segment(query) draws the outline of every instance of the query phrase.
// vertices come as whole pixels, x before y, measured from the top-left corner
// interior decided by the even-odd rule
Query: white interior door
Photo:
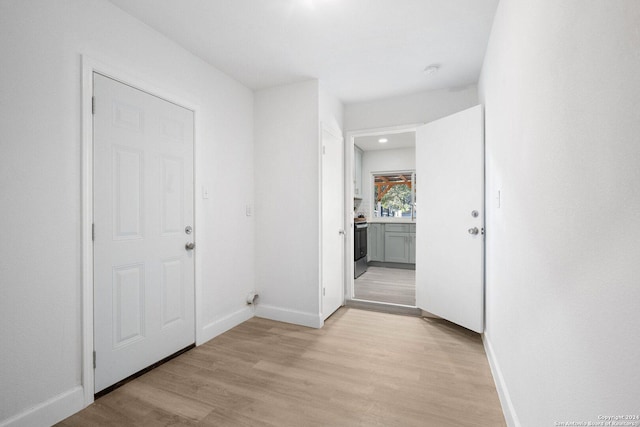
[[[419,224],[417,228],[416,267],[416,295],[418,307],[476,332],[483,332],[484,326],[484,122],[482,106],[477,106],[417,128],[416,139],[416,169],[421,181],[417,187],[417,201]]]
[[[325,320],[343,304],[344,292],[344,147],[343,138],[338,134],[327,129],[323,125],[322,130],[322,263],[322,315]]]
[[[193,112],[184,108],[101,75],[94,73],[94,280],[94,345],[96,353],[95,392],[100,391],[195,342],[194,291],[194,264],[193,251],[186,248],[186,243],[194,241],[194,232],[186,233],[186,227],[193,227]]]

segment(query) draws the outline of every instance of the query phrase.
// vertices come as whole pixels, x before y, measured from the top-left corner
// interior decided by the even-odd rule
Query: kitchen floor
[[[416,306],[415,291],[415,270],[391,268],[379,267],[369,267],[368,270],[354,281],[354,298],[356,299],[412,306]]]

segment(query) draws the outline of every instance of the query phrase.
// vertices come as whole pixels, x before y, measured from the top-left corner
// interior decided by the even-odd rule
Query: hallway
[[[142,425],[259,426],[357,426],[370,425],[393,426],[505,426],[500,405],[480,336],[445,321],[394,315],[347,308],[342,308],[326,321],[324,329],[314,329],[257,318],[248,321],[119,388],[58,425],[62,427],[94,425],[138,426]]]

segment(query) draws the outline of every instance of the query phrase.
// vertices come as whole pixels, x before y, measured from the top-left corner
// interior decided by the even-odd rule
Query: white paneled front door
[[[417,128],[416,140],[416,173],[420,178],[420,183],[417,187],[417,204],[419,224],[417,228],[416,269],[416,295],[418,307],[477,332],[483,332],[484,326],[484,123],[482,106],[477,106]]]
[[[322,211],[322,309],[322,318],[326,319],[343,304],[344,294],[344,147],[343,138],[337,132],[333,132],[322,126]]]
[[[193,184],[193,112],[169,102],[99,74],[94,73],[94,303],[94,346],[96,354],[95,392],[100,391],[195,342],[194,289],[194,253],[185,245],[194,241]]]

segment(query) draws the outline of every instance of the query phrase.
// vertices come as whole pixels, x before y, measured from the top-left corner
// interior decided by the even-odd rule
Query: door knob
[[[195,247],[195,243],[193,242],[189,242],[185,244],[185,249],[188,250],[193,250]]]
[[[479,229],[477,227],[473,227],[473,228],[468,229],[468,233],[472,235],[476,235],[479,234]]]

